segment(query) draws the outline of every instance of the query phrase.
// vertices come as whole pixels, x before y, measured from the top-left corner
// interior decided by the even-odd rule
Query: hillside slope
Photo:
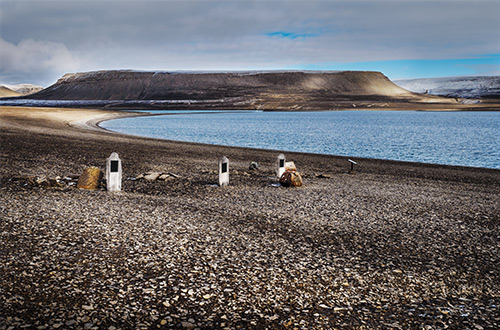
[[[45,100],[90,100],[127,101],[129,106],[135,101],[151,101],[149,107],[157,106],[164,108],[173,105],[177,108],[194,104],[199,108],[211,108],[288,109],[329,109],[340,107],[388,102],[456,102],[451,100],[415,94],[395,85],[385,76],[378,72],[345,71],[341,72],[316,72],[306,71],[293,72],[283,71],[209,73],[161,72],[112,71],[98,71],[94,72],[68,74],[59,79],[55,84],[27,98]],[[116,101],[109,107],[119,107]]]
[[[413,92],[420,93],[426,93],[434,95],[462,98],[493,98],[500,99],[500,76],[472,76],[468,77],[433,78],[401,80],[395,81],[397,85]]]
[[[21,84],[11,85],[3,84],[3,86],[8,88],[18,93],[23,95],[32,94],[40,91],[43,90],[43,87],[38,85],[28,84]]]
[[[7,87],[4,86],[0,86],[0,97],[11,97],[20,96],[21,94],[16,92],[12,90]]]

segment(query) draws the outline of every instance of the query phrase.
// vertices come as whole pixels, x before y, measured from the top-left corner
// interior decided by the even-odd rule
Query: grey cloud
[[[436,2],[408,1],[366,2],[310,1],[306,2],[292,1],[85,1],[40,1],[34,2],[22,1],[7,1],[3,11],[11,13],[2,18],[2,32],[4,39],[14,43],[26,38],[38,40],[47,39],[58,42],[64,42],[69,48],[78,47],[81,42],[107,38],[117,43],[148,44],[176,42],[182,43],[224,40],[232,37],[236,43],[240,37],[279,31],[302,33],[327,33],[351,36],[355,39],[376,40],[382,42],[393,40],[397,42],[408,40],[409,44],[424,40],[440,42],[455,38],[469,38],[479,36],[495,38],[495,28],[499,27],[495,15],[500,8],[498,2],[475,1],[471,2],[452,1]]]
[[[71,71],[77,69],[80,62],[65,46],[64,44],[44,41],[37,41],[29,39],[25,39],[16,45],[8,42],[0,38],[0,77],[9,82],[15,82],[22,77],[26,77],[47,84],[54,80],[60,72]]]
[[[81,70],[116,68],[149,69],[245,69],[258,66],[275,68],[329,62],[335,63],[384,60],[454,58],[489,53],[498,53],[500,46],[498,14],[500,7],[499,1],[250,1],[51,1],[1,0],[0,26],[2,38],[15,46],[26,40],[54,43],[65,47],[69,58],[78,58]],[[268,33],[280,32],[312,36],[307,38],[272,38]]]

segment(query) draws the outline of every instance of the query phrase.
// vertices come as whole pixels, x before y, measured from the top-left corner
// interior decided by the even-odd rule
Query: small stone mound
[[[169,172],[165,173],[161,172],[148,172],[146,173],[140,174],[134,178],[139,181],[141,179],[152,182],[157,181],[167,181],[174,178],[179,178],[182,176]]]
[[[18,177],[14,177],[9,179],[8,181],[13,182],[17,182],[25,186],[44,188],[59,188],[69,186],[76,186],[78,179],[78,177],[63,177],[57,176],[54,178],[49,178],[45,176],[22,176]]]

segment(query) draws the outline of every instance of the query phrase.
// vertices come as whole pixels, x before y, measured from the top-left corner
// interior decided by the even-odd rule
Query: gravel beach
[[[101,120],[132,114],[113,111],[66,109],[0,107],[0,329],[427,329],[500,329],[500,170],[445,166],[354,158],[358,164],[352,173],[346,157],[285,152],[287,160],[294,161],[305,182],[301,188],[279,187],[273,171],[278,151],[226,147],[140,138],[104,131],[95,126]],[[82,171],[91,165],[105,170],[105,161],[113,151],[118,153],[123,163],[123,192],[108,193],[103,186],[96,190],[77,189],[75,183]],[[222,155],[230,159],[230,186],[217,187],[217,161]],[[153,172],[165,175],[150,182],[140,176]],[[248,170],[252,160],[260,164],[259,170]]]

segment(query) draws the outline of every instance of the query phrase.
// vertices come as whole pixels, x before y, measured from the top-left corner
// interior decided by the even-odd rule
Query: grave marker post
[[[283,154],[279,154],[277,158],[277,164],[276,173],[278,178],[282,177],[281,176],[285,171],[285,157]]]
[[[225,186],[229,184],[229,160],[225,156],[219,159],[219,186]]]
[[[107,191],[121,191],[122,175],[122,166],[121,161],[117,153],[113,152],[107,160],[106,163],[106,183]]]

